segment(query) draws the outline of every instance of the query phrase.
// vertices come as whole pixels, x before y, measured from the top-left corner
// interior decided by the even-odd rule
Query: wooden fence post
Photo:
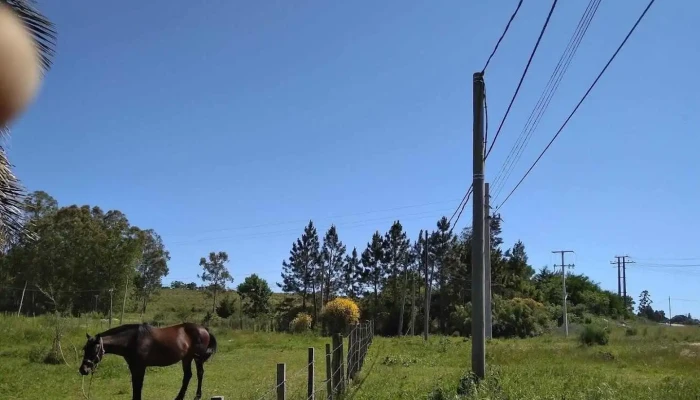
[[[286,400],[286,363],[277,363],[277,385],[276,390],[277,396],[277,400]]]
[[[350,330],[350,334],[348,337],[348,380],[352,379],[354,375],[355,365],[355,348],[356,342],[355,337],[357,333],[357,329],[358,325],[356,323]]]
[[[315,400],[315,394],[314,396],[315,391],[314,386],[314,365],[315,367],[314,358],[314,348],[309,346],[308,351],[308,363],[307,386],[307,400]]]
[[[339,360],[338,356],[339,344],[339,340],[342,340],[338,334],[333,334],[332,337],[332,383],[333,393],[336,394],[338,390],[336,390],[339,386],[339,379],[338,375],[339,369]]]
[[[326,343],[325,347],[326,359],[326,389],[327,393],[326,397],[328,400],[332,400],[333,397],[332,392],[332,365],[331,344]]]
[[[344,366],[345,362],[344,357],[344,343],[342,334],[336,333],[334,336],[334,341],[337,341],[337,353],[333,355],[334,360],[337,359],[337,363],[336,368],[338,369],[337,376],[337,383],[338,393],[344,393],[345,389],[345,375]]]

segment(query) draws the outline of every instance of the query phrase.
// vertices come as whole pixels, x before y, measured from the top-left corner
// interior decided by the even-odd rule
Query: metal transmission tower
[[[565,334],[568,338],[568,324],[567,303],[566,280],[566,268],[573,268],[575,264],[565,264],[565,253],[576,253],[572,250],[559,250],[555,251],[552,251],[552,253],[560,253],[561,257],[561,265],[554,264],[555,269],[560,266],[562,270],[563,309],[563,322],[565,329]]]

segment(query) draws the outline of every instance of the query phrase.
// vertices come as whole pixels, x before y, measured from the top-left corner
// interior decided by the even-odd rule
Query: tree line
[[[108,308],[111,296],[129,294],[136,310],[143,315],[154,295],[161,289],[163,278],[168,275],[170,255],[160,235],[152,229],[143,229],[131,224],[125,214],[117,210],[104,211],[98,206],[74,205],[60,207],[54,198],[44,191],[36,191],[26,196],[22,205],[23,234],[6,237],[0,252],[0,311],[17,311],[28,292],[25,313],[39,314],[54,311],[74,315]],[[212,296],[212,313],[215,312],[218,296],[233,279],[227,267],[228,257],[226,251],[213,252],[199,260],[201,289]],[[199,287],[196,283],[174,283],[174,287]]]
[[[293,243],[288,258],[282,262],[281,282],[276,284],[285,292],[297,294],[302,302],[299,309],[309,312],[317,320],[325,304],[337,296],[346,296],[356,300],[361,305],[362,319],[375,319],[375,327],[381,334],[396,335],[422,332],[426,310],[429,317],[431,332],[469,334],[471,330],[471,228],[466,228],[455,234],[447,217],[441,217],[431,232],[420,231],[412,240],[399,221],[395,221],[384,234],[376,230],[364,248],[350,250],[340,239],[337,228],[332,224],[321,239],[313,222],[309,221],[300,237]],[[503,246],[500,217],[491,218],[491,255],[494,328],[494,336],[526,336],[535,334],[563,321],[561,274],[545,267],[537,271],[529,264],[524,243],[518,240],[510,249]],[[624,319],[632,315],[634,301],[629,297],[625,300],[581,274],[569,274],[567,278],[569,320],[584,322],[595,314]]]
[[[468,334],[471,330],[471,230],[466,228],[455,234],[448,219],[442,216],[431,231],[421,231],[412,239],[397,219],[384,233],[375,231],[364,247],[349,249],[342,241],[337,227],[332,224],[321,238],[312,220],[308,222],[299,238],[293,242],[288,256],[282,263],[281,279],[277,284],[283,292],[295,295],[274,306],[270,302],[272,292],[264,279],[252,274],[238,285],[239,309],[251,318],[275,318],[279,329],[287,329],[289,321],[302,311],[307,312],[317,321],[325,305],[338,296],[350,297],[359,304],[363,319],[374,319],[378,333],[393,335],[422,332],[427,313],[431,332]],[[142,316],[168,273],[169,252],[158,232],[133,226],[124,214],[117,210],[105,211],[95,206],[59,206],[56,200],[42,190],[26,196],[23,208],[27,227],[32,234],[7,238],[0,253],[0,311],[17,311],[25,288],[31,295],[31,307],[25,307],[25,313],[61,312],[72,314],[108,309],[110,299],[106,294],[129,294]],[[529,264],[524,242],[518,241],[506,249],[501,236],[501,221],[496,215],[491,220],[491,252],[494,334],[504,336],[524,336],[536,334],[562,322],[561,274],[546,267],[536,270]],[[595,314],[623,319],[632,316],[635,302],[603,289],[584,274],[567,275],[569,317],[571,322],[585,321]],[[209,314],[229,318],[236,303],[225,288],[233,282],[227,253],[219,250],[199,259],[201,286],[196,283],[172,282],[171,288],[199,289],[211,297]],[[654,320],[664,320],[663,311],[654,310],[641,298],[637,315]],[[676,320],[693,320],[688,316],[677,316]]]

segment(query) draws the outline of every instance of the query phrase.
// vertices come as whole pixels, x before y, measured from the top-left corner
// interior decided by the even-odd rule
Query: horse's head
[[[84,354],[81,366],[79,368],[80,375],[87,375],[96,370],[98,364],[101,360],[105,353],[104,344],[102,339],[98,334],[95,338],[86,333],[87,341],[83,348]]]

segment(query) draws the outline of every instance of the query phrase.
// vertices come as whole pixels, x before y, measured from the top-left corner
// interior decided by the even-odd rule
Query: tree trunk
[[[377,321],[376,320],[377,313],[378,307],[378,283],[375,279],[374,286],[374,303],[373,316],[373,320]]]
[[[398,327],[398,336],[403,336],[404,315],[407,290],[407,273],[408,269],[406,265],[404,268],[404,283],[402,291],[402,299],[400,305],[400,311]]]
[[[305,313],[306,311],[306,300],[307,296],[308,288],[306,284],[304,284],[302,295],[302,308]]]
[[[416,292],[416,278],[415,274],[412,274],[411,297],[411,302],[410,300],[411,307],[411,311],[410,324],[409,331],[411,336],[415,335],[415,328],[416,310],[415,301],[416,295],[415,290]]]
[[[215,283],[214,287],[213,302],[212,313],[215,313],[216,305],[216,301],[218,289],[218,287]]]
[[[321,276],[319,281],[320,285],[319,290],[321,297],[321,304],[325,304],[324,299],[324,293],[325,273],[325,269],[323,265],[321,265]]]
[[[317,301],[316,292],[316,287],[314,283],[312,286],[312,294],[313,306],[314,318],[312,322],[312,326],[315,326],[316,322],[318,319]]]

